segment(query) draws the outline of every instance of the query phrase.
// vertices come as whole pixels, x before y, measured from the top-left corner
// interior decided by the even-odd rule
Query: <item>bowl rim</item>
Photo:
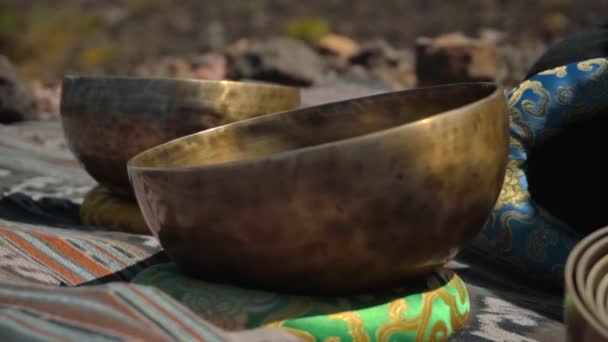
[[[605,327],[598,325],[597,318],[585,304],[580,291],[585,289],[579,289],[576,280],[576,267],[578,262],[589,247],[594,245],[599,240],[608,239],[608,226],[597,230],[579,241],[569,254],[564,272],[566,296],[570,298],[576,310],[583,318],[588,326],[589,325],[600,335],[608,338],[608,331]]]
[[[608,272],[600,273],[602,272],[598,272],[602,270],[608,271],[608,243],[604,248],[607,252],[604,256],[600,257],[596,263],[590,268],[586,283],[586,288],[585,289],[587,293],[595,291],[595,293],[592,293],[588,299],[592,302],[592,306],[595,307],[598,314],[602,315],[605,308],[605,304],[600,304],[598,296],[601,283],[604,277],[608,279]],[[597,285],[595,288],[591,287],[592,283],[594,283]]]
[[[146,77],[122,75],[105,75],[83,74],[65,74],[62,79],[62,85],[67,83],[84,82],[92,84],[103,81],[122,81],[145,82],[156,81],[154,82],[176,83],[189,84],[201,86],[217,86],[228,85],[250,87],[264,87],[269,89],[273,89],[289,91],[298,91],[299,95],[299,88],[297,87],[269,82],[253,80],[249,81],[227,80],[207,80],[191,78],[166,77],[158,76],[152,76]]]
[[[608,316],[608,274],[607,274],[599,281],[598,288],[598,294],[605,294],[605,296],[603,297],[596,297],[596,306],[600,307],[600,314],[604,314],[604,315]],[[605,300],[602,304],[601,300]]]
[[[310,106],[268,114],[263,116],[251,118],[201,131],[174,139],[137,154],[128,160],[127,165],[128,172],[130,177],[132,171],[179,172],[190,172],[238,166],[242,164],[273,160],[329,148],[343,146],[347,144],[361,143],[389,135],[404,129],[414,129],[429,122],[428,120],[435,120],[441,117],[468,113],[470,109],[495,101],[502,96],[505,106],[503,115],[507,116],[506,99],[504,88],[494,82],[464,82],[416,88],[398,91],[392,91]],[[144,155],[161,149],[168,145],[174,144],[180,141],[190,139],[194,136],[245,125],[258,122],[274,120],[276,117],[287,116],[295,112],[306,110],[315,110],[319,111],[326,110],[352,102],[362,101],[397,95],[405,95],[414,96],[418,93],[423,94],[433,90],[455,88],[459,87],[475,87],[493,89],[490,93],[468,103],[444,111],[433,113],[423,118],[368,133],[322,143],[260,156],[216,163],[183,167],[179,166],[171,167],[145,166],[135,165],[136,161]],[[508,131],[508,120],[506,120],[505,131]]]

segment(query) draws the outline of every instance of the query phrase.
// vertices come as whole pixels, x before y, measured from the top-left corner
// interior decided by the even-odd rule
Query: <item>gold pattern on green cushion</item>
[[[370,295],[335,297],[295,296],[241,288],[234,286],[207,282],[187,277],[179,272],[174,264],[166,264],[151,267],[138,275],[133,282],[159,288],[187,306],[202,317],[225,329],[238,330],[263,326],[283,328],[301,337],[306,341],[332,342],[387,341],[410,341],[445,340],[465,325],[470,314],[470,303],[465,284],[454,272],[444,269],[438,269],[427,277],[402,288]]]
[[[97,186],[89,192],[86,195],[81,206],[80,213],[81,219],[84,224],[105,227],[112,230],[138,234],[142,234],[149,235],[150,233],[140,210],[135,201],[124,199],[113,194],[107,189],[101,186]]]

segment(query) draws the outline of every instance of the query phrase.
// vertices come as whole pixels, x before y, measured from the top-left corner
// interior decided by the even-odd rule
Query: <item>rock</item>
[[[228,70],[227,69],[227,62],[226,58],[223,54],[215,53],[202,54],[204,55],[199,56],[192,60],[192,66],[195,78],[205,80],[221,80],[226,79]]]
[[[330,55],[326,55],[324,59],[325,67],[331,72],[333,72],[338,75],[341,75],[348,72],[353,66],[346,60],[337,56]]]
[[[505,32],[491,28],[483,28],[479,30],[479,36],[482,40],[486,40],[491,41],[497,44],[501,44],[502,43],[506,40],[507,36]]]
[[[242,79],[244,78],[278,83],[296,86],[309,86],[322,80],[324,73],[324,63],[320,56],[309,46],[301,41],[289,38],[277,37],[254,45],[246,52],[233,58],[230,76],[235,79]]]
[[[228,46],[225,50],[226,54],[231,57],[235,57],[241,55],[245,53],[251,48],[251,44],[249,40],[246,38],[241,38]]]
[[[36,114],[37,112],[36,118],[40,120],[46,120],[58,118],[60,115],[61,82],[61,81],[56,80],[48,82],[36,81],[32,83],[32,87],[35,100]]]
[[[19,76],[17,71],[7,57],[0,55],[0,123],[6,124],[21,121],[35,119],[36,114],[34,97],[31,90]]]
[[[370,71],[366,68],[360,65],[353,65],[349,68],[343,73],[341,75],[347,78],[351,78],[363,80],[370,80],[374,78]]]
[[[419,87],[439,84],[476,81],[494,81],[497,75],[498,65],[498,55],[496,45],[494,41],[487,39],[466,37],[461,33],[452,33],[433,38],[421,37],[416,40],[416,73]]]
[[[175,58],[170,60],[169,69],[173,77],[186,78],[190,77],[192,74],[192,65],[182,58]]]
[[[403,90],[411,88],[416,86],[417,82],[415,72],[412,68],[377,68],[371,70],[372,79],[377,80],[383,81],[391,86],[393,90]]]
[[[135,71],[135,75],[142,77],[148,77],[152,76],[159,77],[184,78],[211,80],[222,80],[227,78],[227,63],[226,58],[223,54],[215,53],[207,53],[198,55],[183,57],[177,57],[173,56],[165,57],[159,60],[150,60],[140,65]]]
[[[354,55],[359,52],[360,48],[359,44],[355,41],[345,36],[330,33],[321,38],[317,45],[318,49],[323,53],[331,54],[337,56],[341,59],[348,59]]]
[[[385,66],[397,66],[399,59],[399,52],[391,46],[384,40],[380,39],[376,39],[362,45],[358,53],[357,53],[350,58],[350,63],[357,64],[372,68],[372,67]]]
[[[393,89],[398,90],[407,89],[416,85],[414,65],[414,56],[412,52],[408,50],[402,50],[396,49],[391,46],[385,40],[374,40],[363,44],[359,52],[351,57],[352,69],[348,74],[352,75],[356,71],[357,74],[361,74],[362,67],[368,75],[368,79],[381,81],[390,85]]]
[[[139,65],[135,71],[135,75],[141,77],[149,77],[194,78],[194,75],[192,65],[182,57],[167,56],[160,59],[151,59]]]

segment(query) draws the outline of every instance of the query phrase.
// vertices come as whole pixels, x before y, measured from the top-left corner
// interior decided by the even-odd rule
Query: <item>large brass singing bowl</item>
[[[188,274],[213,280],[282,291],[341,293],[363,291],[398,285],[402,280],[429,272],[468,245],[480,230],[497,199],[505,175],[509,137],[505,98],[502,90],[489,83],[469,83],[389,93],[269,115],[219,127],[175,140],[144,152],[128,162],[129,175],[140,207],[151,231],[159,239],[167,254]]]
[[[253,117],[297,108],[300,103],[299,90],[295,88],[266,84],[223,81],[207,81],[152,78],[66,76],[63,81],[61,104],[61,113],[65,135],[70,148],[93,178],[116,194],[133,197],[125,165],[128,159],[145,150],[176,138],[210,128]]]

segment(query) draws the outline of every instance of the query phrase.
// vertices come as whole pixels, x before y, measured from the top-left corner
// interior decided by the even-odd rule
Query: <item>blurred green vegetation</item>
[[[331,30],[329,21],[325,18],[321,17],[302,17],[304,18],[299,18],[288,21],[284,32],[290,37],[303,40],[312,43],[316,43]]]
[[[110,23],[104,16],[94,11],[83,11],[80,6],[49,7],[44,4],[36,5],[26,11],[14,9],[15,0],[2,0],[0,7],[0,53],[6,54],[11,60],[18,62],[22,75],[27,78],[36,78],[49,79],[58,77],[62,73],[73,70],[86,73],[90,73],[102,70],[113,62],[120,53],[121,49],[110,35]],[[156,9],[169,5],[170,0],[123,0],[123,6],[129,14]]]
[[[22,73],[26,77],[46,77],[55,70],[67,69],[70,63],[78,63],[78,67],[91,70],[97,64],[102,64],[113,48],[108,41],[103,42],[104,24],[100,17],[93,15],[81,13],[78,8],[64,8],[51,11],[42,7],[37,7],[25,13],[3,11],[0,15],[0,40],[3,44],[3,50],[12,60],[19,61]],[[96,46],[90,46],[89,42],[94,43]]]

